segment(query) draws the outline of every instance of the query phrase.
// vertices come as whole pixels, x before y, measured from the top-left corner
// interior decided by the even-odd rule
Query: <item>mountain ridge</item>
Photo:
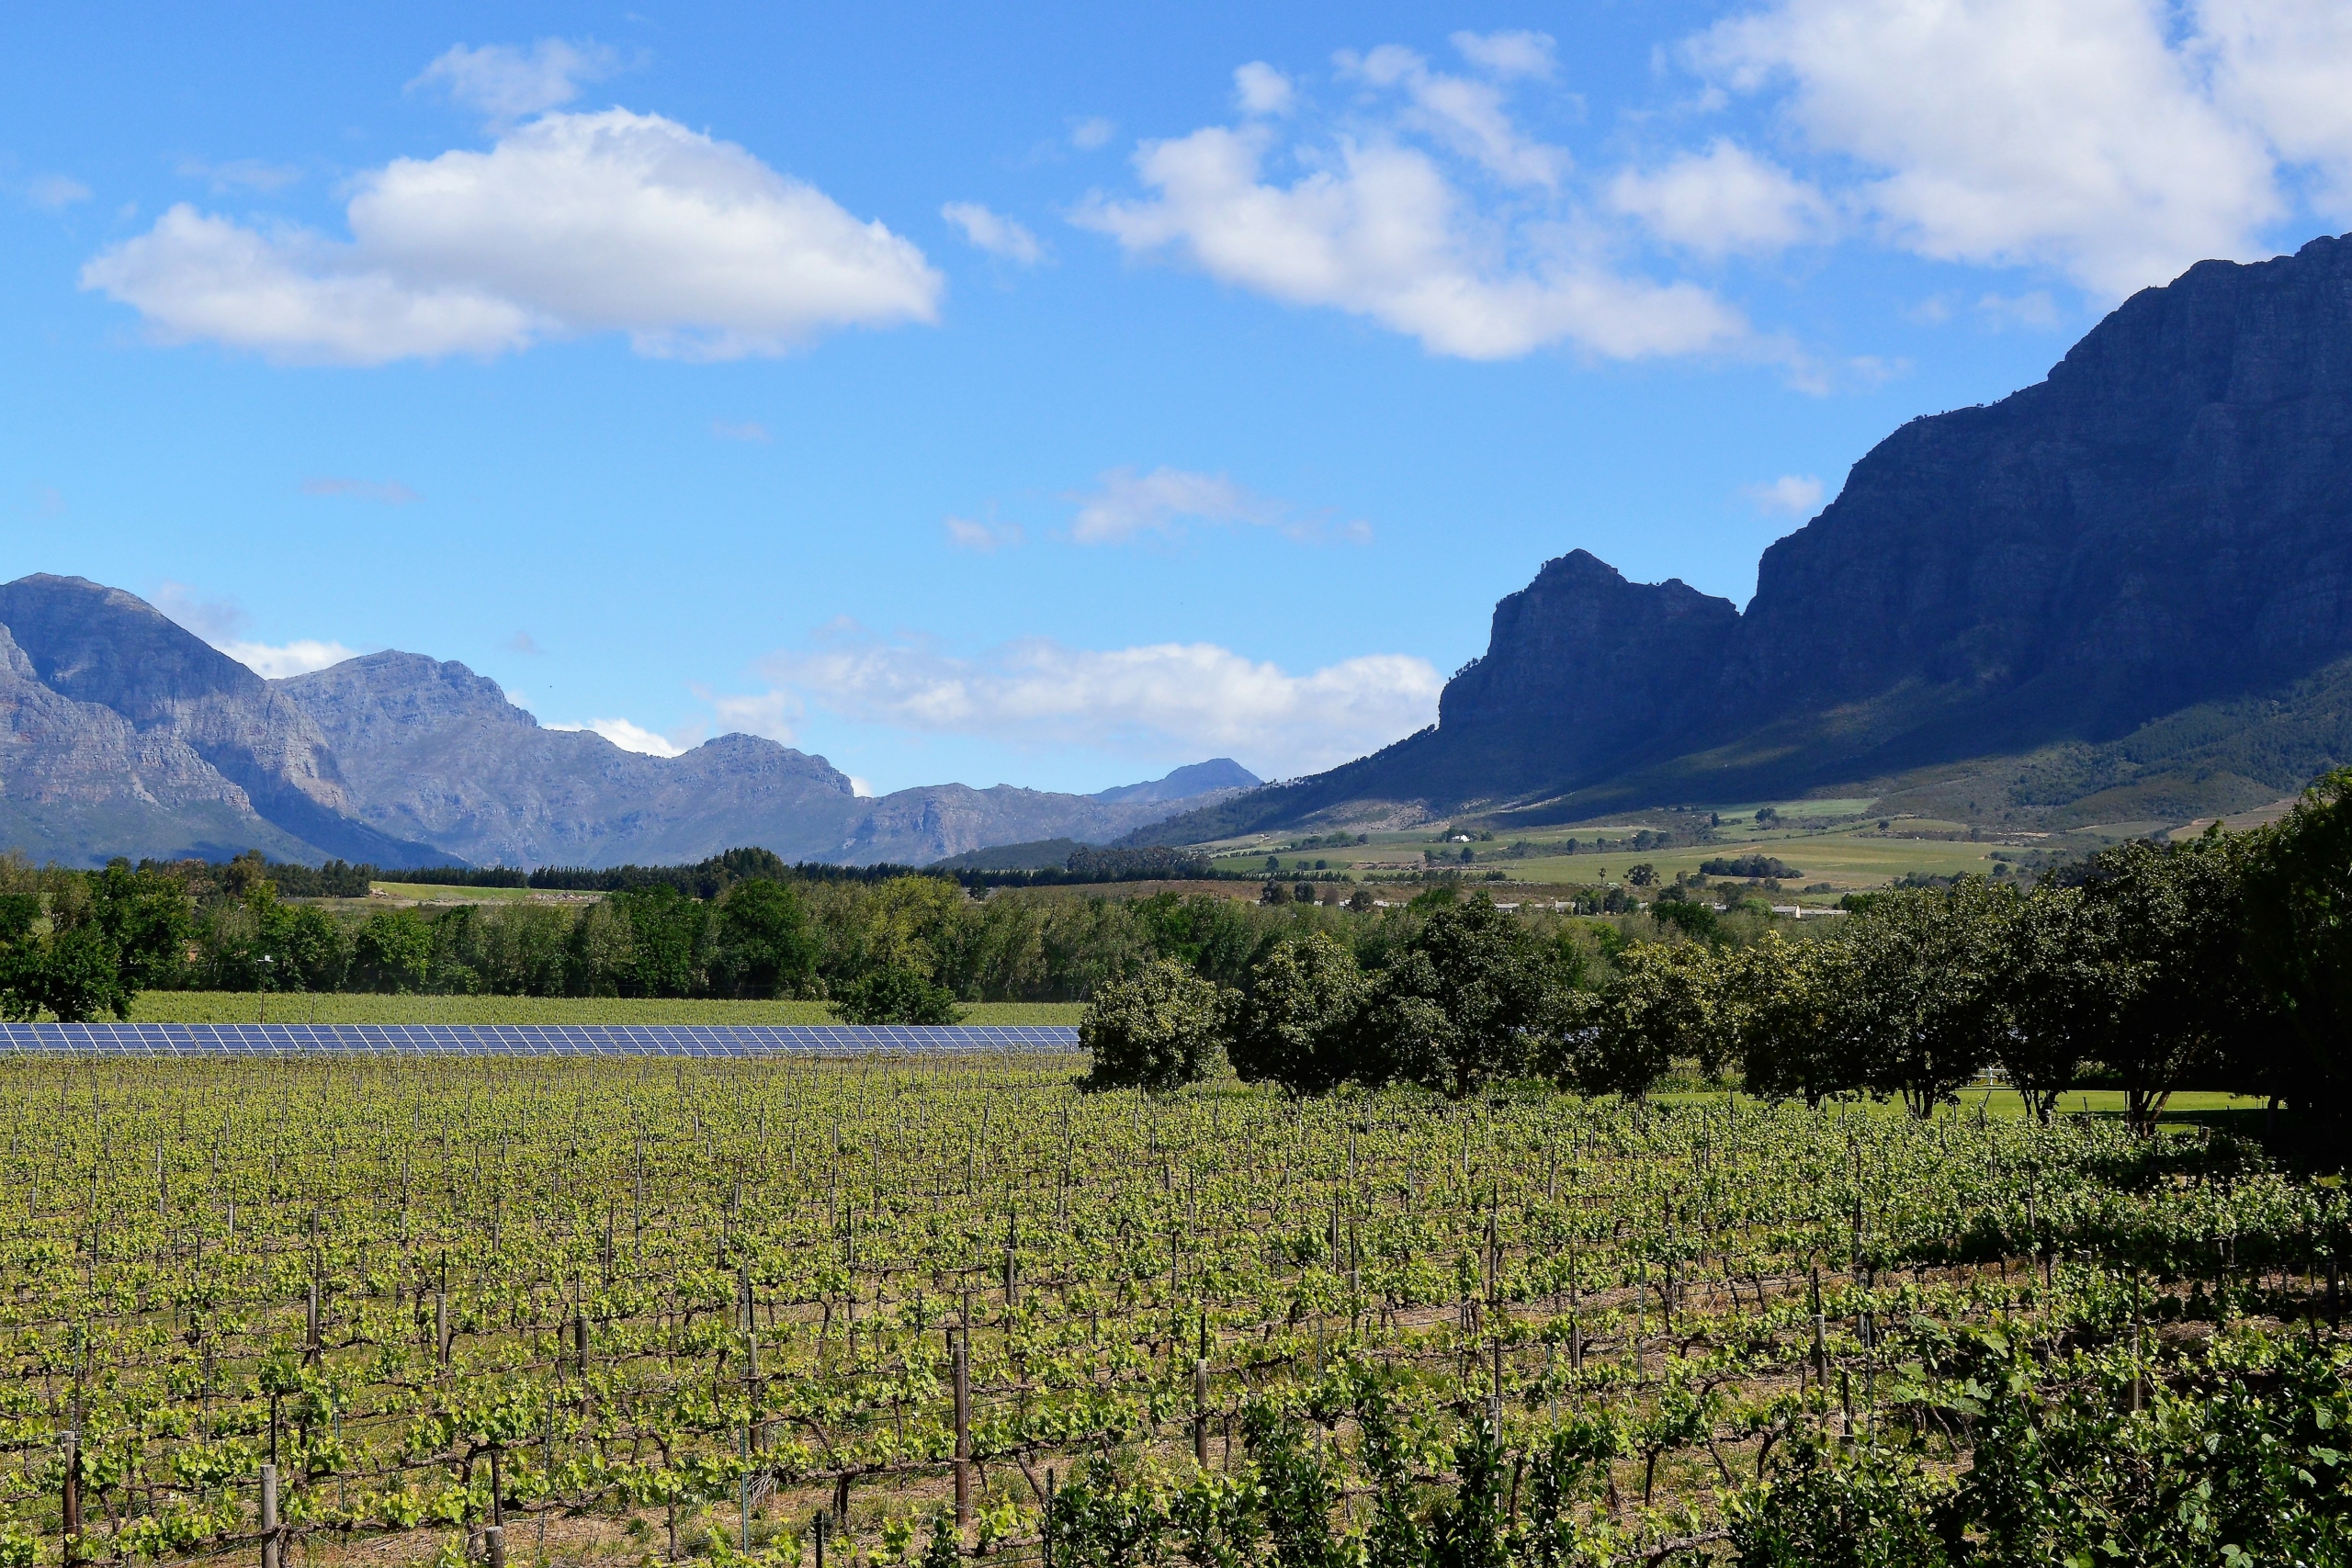
[[[1767,548],[1746,611],[1676,582],[1635,584],[1581,549],[1556,558],[1496,606],[1487,649],[1446,684],[1437,725],[1327,773],[1241,795],[1133,834],[1129,841],[1192,842],[1258,829],[1462,814],[1532,825],[1646,804],[1769,798],[1817,791],[1936,792],[1963,774],[1977,781],[1959,803],[1973,816],[2054,819],[2098,789],[2056,797],[2058,778],[2140,793],[2196,815],[2258,804],[2352,753],[2344,700],[2352,690],[2352,240],[2328,237],[2262,264],[2205,263],[2126,300],[2075,344],[2043,380],[1988,405],[1914,418],[1872,446],[1820,514]]]
[[[413,834],[482,863],[605,865],[692,860],[736,844],[758,844],[790,861],[923,863],[997,842],[1066,836],[1099,842],[1239,786],[1225,784],[1170,796],[1157,793],[1172,783],[1228,776],[1215,761],[1179,769],[1165,779],[1082,796],[1010,786],[922,785],[875,798],[856,796],[851,779],[824,760],[763,738],[730,733],[668,759],[623,750],[593,731],[548,728],[463,664],[390,649],[276,682],[317,725],[341,760],[363,818],[382,831]],[[1227,759],[1222,769],[1257,782]]]
[[[365,655],[313,673],[268,682],[127,592],[83,579],[37,573],[0,586],[0,840],[34,859],[91,864],[109,857],[224,859],[248,848],[289,862],[339,858],[395,868],[451,863],[602,865],[695,861],[731,846],[757,845],[796,861],[923,863],[994,843],[1060,836],[1098,843],[1258,781],[1226,758],[1090,796],[999,786],[927,785],[869,800],[825,760],[752,735],[723,735],[673,759],[627,751],[591,731],[549,729],[464,665],[397,650]]]

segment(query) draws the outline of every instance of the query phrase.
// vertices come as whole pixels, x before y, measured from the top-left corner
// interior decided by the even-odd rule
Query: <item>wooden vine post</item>
[[[63,1538],[63,1559],[69,1568],[78,1561],[82,1543],[82,1518],[78,1431],[68,1428],[63,1440],[64,1474],[62,1483],[62,1528]]]
[[[1193,1397],[1194,1412],[1193,1425],[1193,1450],[1196,1465],[1204,1470],[1207,1468],[1209,1371],[1206,1358],[1196,1359],[1193,1372]]]
[[[274,1462],[265,1462],[261,1468],[260,1485],[260,1526],[262,1533],[262,1568],[280,1568],[281,1553],[278,1533],[278,1482],[277,1467]]]
[[[953,1329],[948,1336],[954,1398],[955,1437],[954,1479],[956,1517],[959,1529],[969,1528],[972,1518],[968,1345],[962,1331]]]

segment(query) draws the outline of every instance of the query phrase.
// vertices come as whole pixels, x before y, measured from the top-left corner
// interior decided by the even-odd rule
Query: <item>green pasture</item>
[[[1792,828],[1738,830],[1727,817],[1713,844],[1639,851],[1619,844],[1607,850],[1506,857],[1504,839],[1476,844],[1476,860],[1463,871],[1473,877],[1499,869],[1513,882],[1582,885],[1622,879],[1628,866],[1649,863],[1667,882],[1708,860],[1759,852],[1778,857],[1804,873],[1787,890],[1815,882],[1829,882],[1839,893],[1882,886],[1906,874],[1991,874],[1998,843],[1883,835],[1871,827],[1822,830]],[[1379,836],[1371,844],[1281,854],[1282,874],[1311,874],[1318,858],[1333,870],[1360,874],[1376,862],[1419,861],[1423,849],[1443,848],[1457,853],[1461,846],[1436,846],[1430,834]],[[1594,837],[1630,838],[1633,827],[1612,825],[1520,836],[1514,840],[1534,846],[1557,846],[1572,836],[1589,846]],[[1221,854],[1220,867],[1255,871],[1263,868],[1266,852],[1242,851]],[[1930,832],[1945,825],[1913,823]]]
[[[266,1013],[270,1021],[350,1024],[811,1024],[835,1021],[826,1002],[803,1000],[763,1001],[687,998],[539,998],[494,996],[271,993],[146,991],[133,1003],[133,1021],[204,1023],[258,1022]],[[1083,1009],[1081,1003],[968,1003],[966,1021],[978,1024],[1077,1024]]]
[[[1761,852],[1797,867],[1802,875],[1783,886],[1787,892],[1817,882],[1828,882],[1840,892],[1880,886],[1912,872],[1928,874],[1990,874],[1994,864],[1989,856],[1997,844],[1883,837],[1871,833],[1784,833],[1775,831],[1708,845],[1637,852],[1628,849],[1478,863],[1474,869],[1503,869],[1518,881],[1589,884],[1600,880],[1600,868],[1607,867],[1611,880],[1622,881],[1626,868],[1638,863],[1653,865],[1663,882],[1685,872],[1694,873],[1708,860]]]
[[[371,892],[398,899],[427,903],[513,903],[537,899],[560,902],[573,902],[601,898],[601,893],[555,893],[546,889],[469,886],[376,881],[370,883]]]

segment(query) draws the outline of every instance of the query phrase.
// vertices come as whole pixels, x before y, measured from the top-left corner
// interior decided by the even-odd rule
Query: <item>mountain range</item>
[[[1499,825],[1578,820],[1634,807],[1864,795],[1893,809],[2025,828],[2186,819],[2270,802],[2352,755],[2352,239],[2326,238],[2256,265],[2210,261],[2125,301],[2076,344],[2043,381],[1992,404],[1914,419],[1863,456],[1829,507],[1766,550],[1746,609],[1679,581],[1636,584],[1581,548],[1561,556],[1495,607],[1487,649],[1443,688],[1437,724],[1378,752],[1320,775],[1243,794],[1136,833],[1128,841],[1181,843],[1258,829],[1476,816]]]
[[[1260,782],[1227,758],[1181,768],[1162,779],[1083,795],[945,784],[866,799],[825,760],[752,735],[726,735],[671,759],[627,751],[591,731],[549,729],[464,665],[397,651],[369,654],[313,673],[270,682],[202,641],[132,594],[78,578],[41,574],[0,586],[0,842],[38,861],[96,864],[110,856],[222,859],[250,847],[284,861],[337,858],[390,867],[451,863],[599,866],[695,861],[728,847],[756,844],[792,861],[923,863],[996,844],[1058,838],[1096,844]]]
[[[1496,605],[1487,650],[1445,685],[1437,725],[1331,772],[1268,787],[1226,759],[1090,796],[939,784],[865,800],[830,762],[763,739],[731,734],[667,760],[626,751],[591,732],[548,729],[463,665],[386,651],[285,681],[265,681],[128,593],[74,578],[34,576],[0,587],[0,842],[72,863],[116,853],[219,855],[252,846],[281,858],[593,865],[692,860],[732,845],[762,845],[791,860],[928,863],[998,845],[1191,843],[1249,831],[1477,818],[1497,827],[1571,821],[1641,807],[1853,795],[1901,810],[2018,829],[2190,819],[2269,803],[2352,755],[2352,239],[2325,238],[2260,265],[2206,262],[2116,308],[2036,384],[1992,404],[1916,418],[1871,448],[1821,513],[1766,550],[1746,608],[1675,581],[1637,584],[1583,549],[1570,549]]]

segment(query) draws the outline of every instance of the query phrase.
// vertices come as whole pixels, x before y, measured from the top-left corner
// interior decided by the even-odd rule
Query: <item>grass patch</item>
[[[558,892],[537,888],[493,887],[374,881],[370,885],[371,893],[406,901],[439,904],[481,903],[498,904],[534,901],[574,903],[601,899],[602,893]]]
[[[321,994],[149,991],[136,998],[133,1021],[185,1023],[258,1022],[265,1010],[270,1021],[333,1024],[812,1024],[835,1022],[827,1002],[802,1000],[769,1001],[680,998],[550,998],[334,993]],[[1083,1003],[967,1003],[967,1022],[977,1024],[1077,1024],[1083,1010]]]

